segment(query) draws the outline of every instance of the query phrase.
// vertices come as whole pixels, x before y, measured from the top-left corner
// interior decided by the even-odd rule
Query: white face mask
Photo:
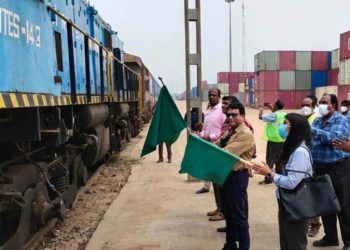
[[[303,116],[308,116],[312,114],[312,109],[310,107],[304,106],[303,108],[302,106],[301,113]]]
[[[318,108],[320,115],[324,116],[327,115],[330,111],[328,109],[328,104],[320,104]]]
[[[340,110],[341,108],[341,112],[347,112],[348,110],[348,108],[344,106],[341,106]]]

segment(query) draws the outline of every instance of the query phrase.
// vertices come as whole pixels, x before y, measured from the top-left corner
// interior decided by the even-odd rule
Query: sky
[[[350,0],[245,0],[246,54],[246,71],[254,71],[254,55],[264,50],[331,50],[339,48],[339,34],[350,30]],[[128,53],[140,56],[155,77],[162,76],[165,83],[172,93],[180,93],[185,90],[185,49],[184,26],[184,0],[90,0],[90,4],[94,6],[105,21],[110,24],[124,43],[124,50]],[[201,0],[202,36],[202,79],[215,84],[217,80],[217,73],[221,71],[229,71],[229,5],[223,0]],[[242,71],[242,0],[236,0],[232,5],[232,71]],[[191,77],[193,87],[196,80]],[[194,0],[189,0],[192,7]],[[193,38],[191,48],[194,49]]]

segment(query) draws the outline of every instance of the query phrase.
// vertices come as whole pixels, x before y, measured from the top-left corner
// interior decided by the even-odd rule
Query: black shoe
[[[224,227],[217,228],[217,232],[227,232],[227,230],[226,226]]]
[[[205,193],[210,191],[208,190],[207,189],[203,187],[204,188],[199,189],[201,190],[196,191],[196,194],[200,194]]]
[[[263,185],[272,184],[272,181],[263,180],[263,181],[258,182],[259,185]]]
[[[222,249],[223,250],[234,250],[238,249],[237,246],[229,246],[226,242],[224,246]]]
[[[339,242],[336,238],[336,240],[329,240],[325,237],[324,237],[320,240],[318,240],[313,242],[313,246],[318,247],[335,246],[339,246]]]

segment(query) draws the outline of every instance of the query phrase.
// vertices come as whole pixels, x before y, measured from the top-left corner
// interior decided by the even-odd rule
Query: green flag
[[[147,137],[142,150],[141,156],[145,155],[156,150],[157,145],[164,142],[168,143],[172,143],[176,141],[181,131],[186,128],[186,124],[180,113],[169,92],[164,85],[161,89],[158,101],[155,112],[153,116],[150,127],[148,131]]]
[[[187,173],[199,179],[204,180],[211,181],[222,186],[224,183],[227,177],[232,170],[233,165],[237,163],[241,159],[237,156],[232,154],[209,142],[202,139],[197,136],[190,134],[187,144],[184,157],[183,157],[179,173]]]

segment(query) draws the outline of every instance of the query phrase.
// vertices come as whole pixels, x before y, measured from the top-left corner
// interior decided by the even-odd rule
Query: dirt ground
[[[73,206],[67,213],[67,218],[63,221],[58,221],[56,225],[36,248],[37,250],[50,249],[54,250],[65,249],[85,249],[86,245],[112,202],[116,199],[122,189],[128,180],[132,166],[136,164],[140,159],[138,156],[130,154],[134,144],[143,138],[139,135],[130,142],[122,152],[114,155],[110,158],[103,168],[98,174],[90,186],[78,196]]]

